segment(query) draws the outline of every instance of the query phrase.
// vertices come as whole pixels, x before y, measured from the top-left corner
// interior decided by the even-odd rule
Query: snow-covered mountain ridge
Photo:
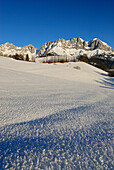
[[[72,56],[77,57],[85,53],[89,57],[93,56],[97,54],[102,54],[109,55],[114,54],[112,47],[109,46],[109,45],[102,41],[96,38],[90,41],[85,41],[79,37],[78,38],[74,38],[66,41],[67,40],[61,39],[43,44],[43,45],[38,52],[37,56],[39,57],[46,56],[54,55],[55,56]]]
[[[35,59],[36,55],[37,47],[36,49],[33,45],[29,45],[22,47],[18,47],[14,45],[11,43],[11,45],[8,41],[7,43],[0,45],[0,54],[1,56],[5,56],[12,57],[16,55],[22,55],[24,60],[26,60],[26,56],[28,55],[29,60],[32,61]]]
[[[97,38],[92,39],[94,40],[88,41],[84,41],[82,38],[78,37],[79,38],[74,38],[69,40],[61,39],[53,41],[43,44],[41,48],[38,51],[33,45],[29,45],[22,47],[16,47],[15,45],[11,44],[8,42],[4,44],[0,45],[0,55],[3,56],[12,57],[16,59],[20,59],[25,60],[42,62],[43,61],[46,59],[47,60],[54,57],[54,60],[58,60],[58,56],[63,58],[67,57],[68,61],[70,61],[75,58],[76,59],[84,54],[87,54],[87,57],[90,58],[93,56],[105,57],[106,58],[114,59],[114,53],[113,49],[109,45],[102,41]]]

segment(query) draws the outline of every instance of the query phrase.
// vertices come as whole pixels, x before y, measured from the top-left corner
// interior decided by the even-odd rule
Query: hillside
[[[0,169],[69,169],[112,169],[113,165],[113,141],[112,137],[113,129],[113,105],[114,97],[113,93],[114,89],[114,78],[109,78],[106,72],[82,62],[70,63],[60,63],[52,64],[34,63],[14,60],[10,58],[0,57],[0,102],[1,106],[0,133],[0,144],[1,148],[0,161]]]

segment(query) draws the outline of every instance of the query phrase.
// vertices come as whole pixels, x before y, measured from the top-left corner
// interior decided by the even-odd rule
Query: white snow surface
[[[10,58],[0,57],[0,169],[76,169],[113,169],[113,142],[112,138],[113,128],[113,116],[114,110],[113,106],[114,96],[114,78],[109,78],[105,72],[92,66],[82,62],[70,63],[45,64],[41,63],[33,63],[14,60]]]

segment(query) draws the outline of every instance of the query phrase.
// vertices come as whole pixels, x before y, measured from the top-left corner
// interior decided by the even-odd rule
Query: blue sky
[[[7,42],[12,43],[17,46],[22,46],[26,45],[31,44],[39,49],[44,43],[49,41],[53,41],[60,38],[63,38],[67,40],[71,38],[75,38],[80,37],[87,41],[91,40],[96,37],[104,41],[110,45],[114,50],[114,1],[112,0],[0,0],[0,44]]]

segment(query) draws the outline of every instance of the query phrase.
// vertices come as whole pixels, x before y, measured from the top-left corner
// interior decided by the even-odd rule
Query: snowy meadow
[[[48,169],[53,170],[66,169],[70,170],[83,169],[113,169],[113,130],[114,118],[113,120],[114,107],[113,103],[114,99],[114,78],[108,77],[107,73],[83,62],[59,63],[54,64],[38,63],[33,63],[15,60],[10,58],[0,57],[0,169],[21,169],[25,170],[30,169]]]

